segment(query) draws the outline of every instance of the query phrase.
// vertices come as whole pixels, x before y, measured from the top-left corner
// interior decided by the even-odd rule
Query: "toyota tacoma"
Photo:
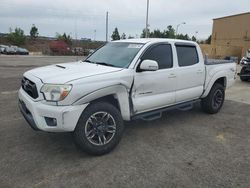
[[[90,154],[101,155],[110,152],[119,142],[122,136],[124,126],[123,122],[136,119],[153,120],[161,117],[162,112],[174,109],[186,110],[191,109],[194,103],[200,102],[203,110],[211,115],[219,112],[223,105],[226,89],[232,86],[236,78],[236,63],[224,60],[214,60],[204,59],[199,45],[195,42],[171,39],[131,39],[107,43],[84,60],[70,63],[52,65],[31,70],[24,73],[19,94],[19,108],[24,117],[33,129],[48,132],[72,132],[76,143],[81,149]]]

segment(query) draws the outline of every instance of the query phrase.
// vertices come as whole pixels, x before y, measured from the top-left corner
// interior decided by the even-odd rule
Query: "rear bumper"
[[[44,103],[44,101],[33,101],[31,97],[27,95],[25,91],[21,88],[18,95],[19,97],[19,107],[21,112],[25,119],[31,127],[35,130],[40,130],[48,132],[70,132],[74,131],[80,116],[84,110],[88,105],[88,104],[72,106],[52,106]],[[56,120],[56,126],[49,126],[45,118],[52,118]]]

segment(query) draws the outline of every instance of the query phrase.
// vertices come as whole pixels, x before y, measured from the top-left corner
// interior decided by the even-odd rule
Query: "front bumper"
[[[46,104],[42,103],[45,101],[33,101],[33,99],[21,88],[18,93],[19,99],[19,106],[20,110],[24,117],[31,127],[35,130],[40,130],[48,132],[70,132],[74,131],[81,114],[88,105],[88,104],[72,106],[53,106]],[[49,126],[45,120],[46,116],[48,118],[55,118],[57,123],[56,126]]]

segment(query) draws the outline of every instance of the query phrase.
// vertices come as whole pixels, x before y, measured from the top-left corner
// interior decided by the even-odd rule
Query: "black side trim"
[[[158,118],[154,118],[155,116],[160,118],[161,117],[161,113],[164,112],[179,109],[177,110],[185,111],[189,110],[193,108],[193,104],[200,101],[199,98],[198,100],[194,100],[192,101],[186,102],[179,104],[163,108],[147,112],[146,112],[139,114],[135,115],[130,119],[134,120],[138,119],[147,120],[151,120],[149,121],[154,120]]]

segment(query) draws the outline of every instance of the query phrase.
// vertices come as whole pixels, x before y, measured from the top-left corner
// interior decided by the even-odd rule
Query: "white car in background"
[[[0,45],[0,53],[3,54],[4,54],[6,49],[8,46],[4,45]]]

